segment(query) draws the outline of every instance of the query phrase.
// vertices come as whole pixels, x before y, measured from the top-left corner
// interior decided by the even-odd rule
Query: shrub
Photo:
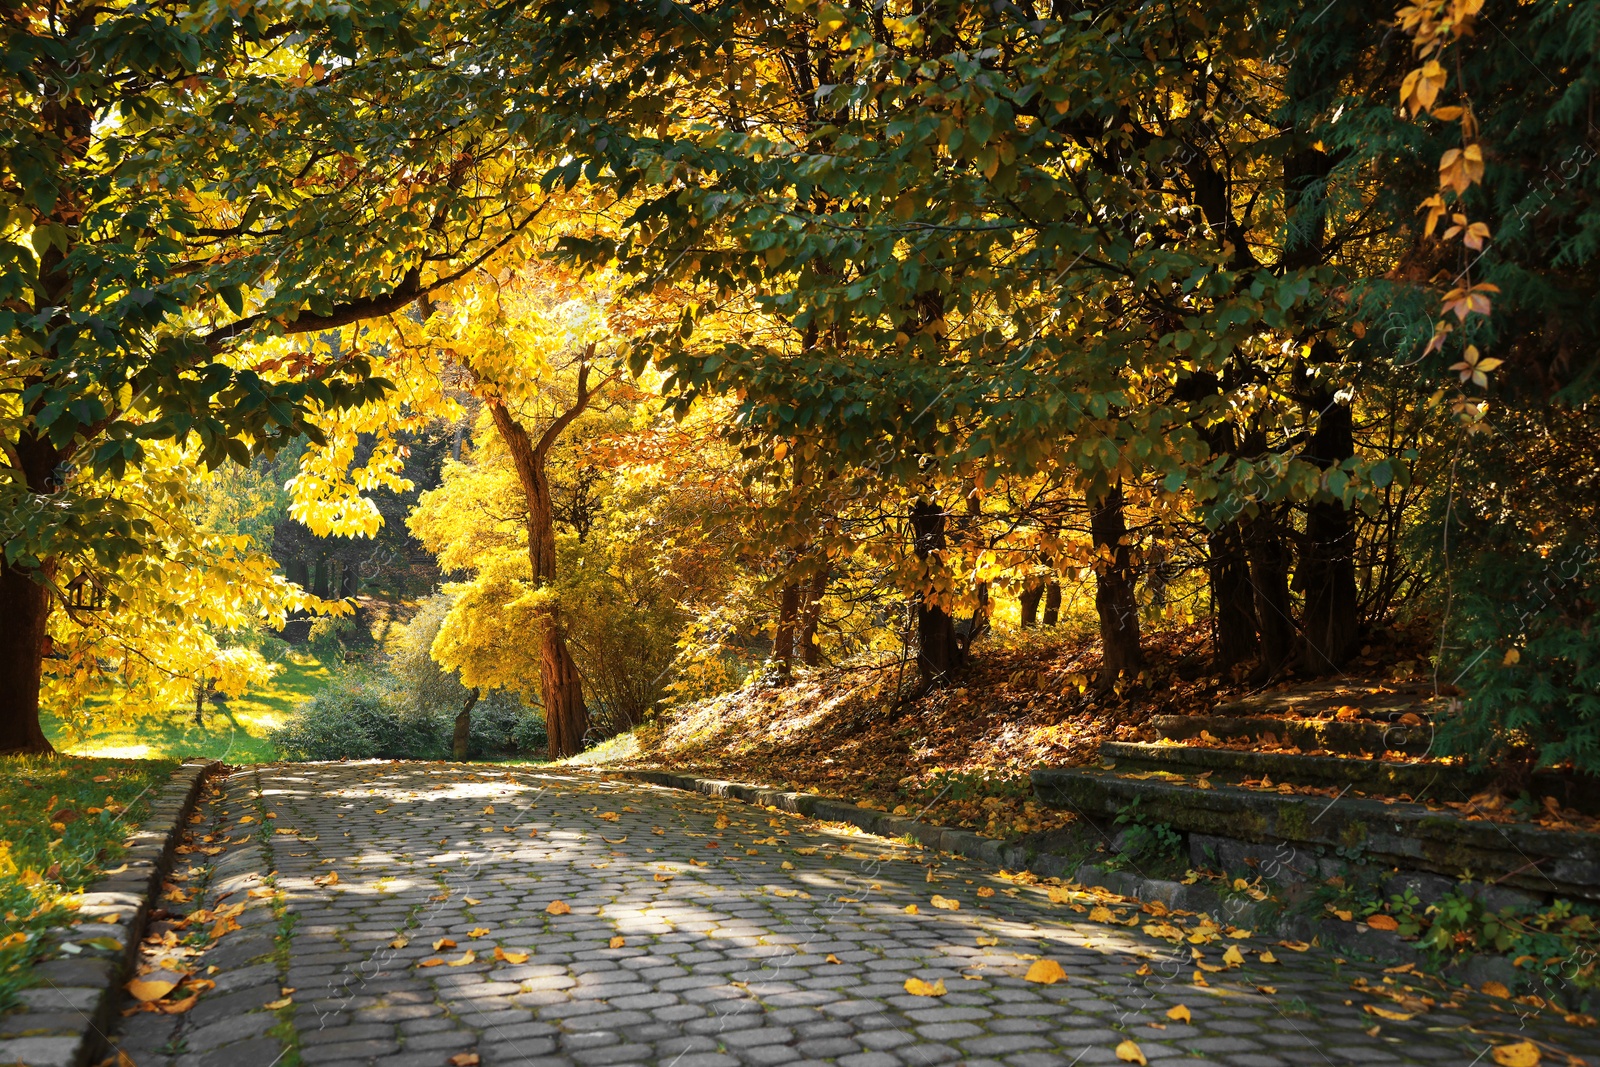
[[[271,733],[270,738],[288,760],[334,760],[343,758],[438,759],[448,754],[439,734],[435,718],[404,707],[385,680],[364,675],[345,674],[337,676],[327,687],[297,707],[284,727]]]

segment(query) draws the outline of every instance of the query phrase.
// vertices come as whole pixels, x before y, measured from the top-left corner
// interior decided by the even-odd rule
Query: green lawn
[[[282,669],[268,684],[222,704],[207,704],[203,727],[193,724],[193,706],[175,707],[165,714],[145,717],[97,729],[88,737],[72,737],[58,718],[48,714],[42,716],[45,733],[60,751],[77,756],[129,759],[183,758],[196,757],[218,759],[235,764],[265,762],[278,758],[266,735],[284,722],[296,703],[313,695],[330,679],[330,670],[312,655],[292,652],[282,661]]]
[[[0,757],[0,910],[4,911],[5,933],[0,939],[0,1012],[13,1005],[16,991],[30,984],[40,932],[67,921],[71,895],[85,887],[118,858],[127,834],[138,828],[146,815],[148,796],[169,779],[178,762],[170,759],[113,760],[55,757]]]

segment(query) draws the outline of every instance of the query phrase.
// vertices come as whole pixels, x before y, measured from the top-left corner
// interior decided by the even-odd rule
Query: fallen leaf
[[[446,938],[442,938],[432,942],[432,948],[436,951],[447,949],[452,949],[458,947],[457,943],[452,939]]]
[[[909,904],[904,909],[904,913],[914,915],[920,914],[919,907],[915,904]]]
[[[1276,964],[1278,961],[1274,954],[1269,950],[1264,950],[1258,956],[1259,962],[1267,964]]]
[[[615,812],[600,812],[597,817],[603,820],[614,823],[620,821],[620,815]]]
[[[1118,1059],[1127,1062],[1139,1064],[1143,1067],[1147,1067],[1148,1062],[1139,1045],[1130,1039],[1122,1041],[1116,1048],[1115,1053]]]
[[[1090,921],[1101,923],[1111,923],[1116,921],[1115,917],[1110,909],[1102,905],[1093,907],[1088,913],[1088,917]]]
[[[624,937],[618,935],[611,938],[609,942],[608,947],[612,949],[617,949],[625,947],[626,942]]]
[[[944,996],[947,991],[942,978],[932,985],[918,978],[908,978],[904,984],[905,991],[912,995],[928,997]]]
[[[454,967],[468,965],[476,961],[476,954],[474,950],[467,950],[460,958],[448,961],[447,965]]]
[[[135,999],[143,1003],[147,1003],[163,997],[177,987],[178,980],[146,978],[135,979],[127,983],[126,989]]]
[[[1184,1005],[1180,1004],[1168,1010],[1166,1017],[1175,1021],[1187,1023],[1191,1022],[1192,1018],[1190,1010]]]
[[[1393,917],[1386,914],[1378,913],[1367,917],[1366,924],[1373,929],[1392,932],[1398,930],[1398,923]]]
[[[1274,986],[1266,985],[1258,985],[1255,987],[1257,991],[1267,995],[1276,995],[1277,991]]]
[[[450,1056],[447,1062],[451,1067],[478,1067],[480,1060],[479,1054],[472,1052],[463,1052]]]
[[[1223,957],[1224,963],[1230,967],[1242,966],[1244,962],[1244,957],[1236,945],[1230,945],[1226,950]]]
[[[1368,1013],[1384,1019],[1399,1021],[1410,1020],[1415,1016],[1411,1013],[1399,1012],[1387,1009],[1370,1004],[1363,1005],[1363,1009]]]
[[[1483,983],[1480,987],[1480,991],[1486,995],[1502,999],[1509,999],[1511,995],[1509,988],[1500,982],[1490,980]]]
[[[483,937],[491,932],[488,928],[484,928],[480,926],[473,929],[468,932],[468,936],[475,939]]]
[[[833,964],[839,964],[843,962],[834,954],[830,953],[825,957],[825,962]]]
[[[994,896],[995,892],[993,888],[986,886],[981,886],[976,891],[978,897],[983,898],[989,898]]]
[[[995,946],[999,944],[999,939],[995,937],[979,935],[976,939],[976,944],[981,947]]]
[[[180,1014],[185,1013],[192,1009],[198,1001],[198,992],[176,1001],[157,1001],[154,1006],[158,1008],[160,1012],[167,1014]]]
[[[557,900],[551,902],[545,910],[549,915],[565,915],[570,913],[572,908],[563,901]]]
[[[469,906],[475,906],[481,903],[480,899],[469,897],[464,897],[463,902]]]
[[[1032,964],[1025,976],[1025,980],[1040,984],[1053,984],[1068,977],[1060,962],[1048,959],[1040,959]]]
[[[493,955],[496,960],[513,964],[519,964],[524,963],[530,958],[530,954],[526,952],[507,951],[497,946],[494,951]]]
[[[1509,1045],[1494,1047],[1491,1051],[1491,1058],[1501,1067],[1536,1067],[1541,1061],[1541,1053],[1537,1046],[1528,1040]]]
[[[1305,952],[1309,950],[1310,945],[1304,942],[1283,940],[1276,943],[1281,947],[1289,949],[1296,952]]]
[[[323,886],[330,886],[339,884],[339,876],[337,871],[330,871],[325,875],[311,879],[314,885]]]
[[[286,997],[281,998],[281,999],[269,1002],[263,1005],[263,1009],[275,1011],[292,1005],[292,998]]]
[[[938,895],[934,895],[931,899],[931,903],[935,908],[954,911],[960,909],[960,904],[959,900],[948,898]]]

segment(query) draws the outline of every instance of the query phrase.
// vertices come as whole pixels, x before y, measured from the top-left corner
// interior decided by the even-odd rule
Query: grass
[[[115,760],[52,756],[0,758],[0,905],[4,919],[4,936],[0,938],[0,1012],[15,1005],[17,991],[31,983],[31,969],[39,954],[38,943],[42,931],[67,921],[72,895],[85,887],[118,858],[127,835],[144,819],[150,793],[170,778],[177,760]]]
[[[267,762],[279,758],[267,738],[270,731],[282,725],[296,704],[314,695],[332,677],[328,667],[310,654],[291,652],[285,656],[278,674],[266,685],[222,704],[207,704],[203,726],[194,725],[192,705],[172,708],[166,714],[143,717],[100,727],[87,736],[74,736],[65,722],[50,714],[42,716],[45,733],[60,751],[77,756],[131,759],[181,758],[197,757],[217,759],[236,764]]]

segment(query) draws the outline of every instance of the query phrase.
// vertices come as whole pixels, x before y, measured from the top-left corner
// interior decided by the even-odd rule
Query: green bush
[[[387,759],[440,759],[448,755],[448,737],[442,744],[437,718],[404,707],[385,680],[362,675],[340,675],[313,697],[296,708],[287,724],[269,736],[287,760]]]

